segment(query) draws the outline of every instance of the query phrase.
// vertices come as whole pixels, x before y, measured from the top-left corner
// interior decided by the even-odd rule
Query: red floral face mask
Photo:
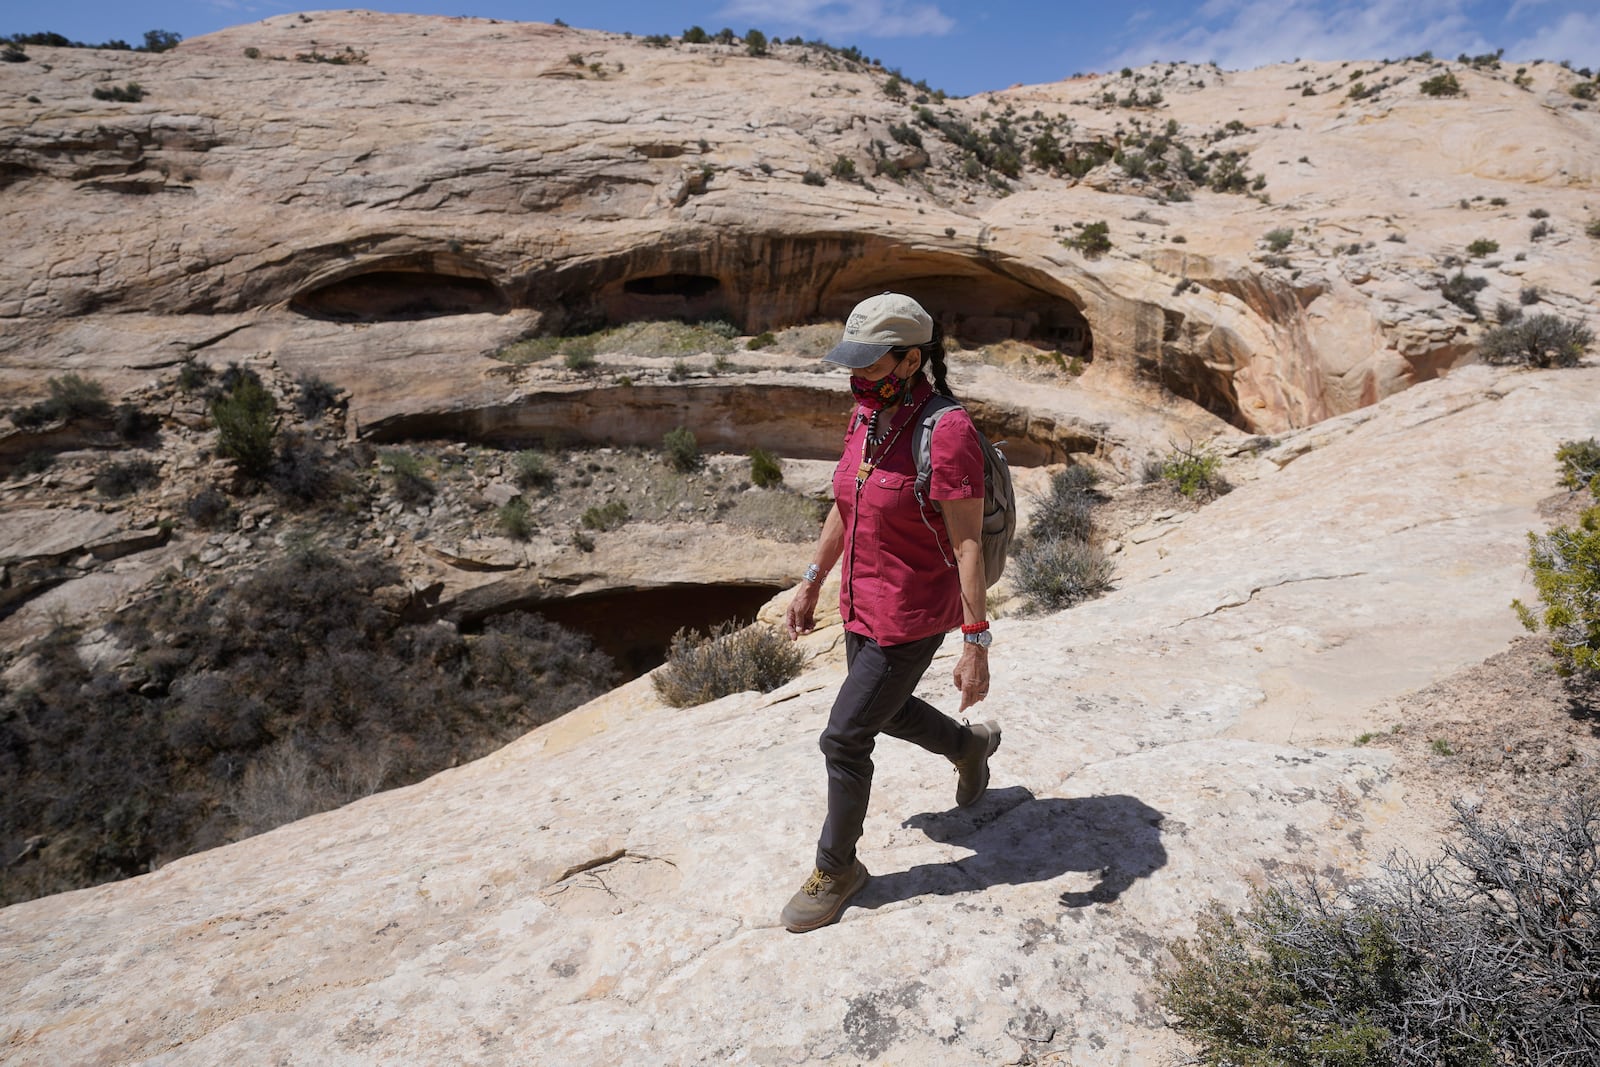
[[[888,375],[876,381],[871,381],[853,374],[850,379],[851,391],[857,402],[870,411],[879,411],[902,400],[909,389],[910,378],[903,378],[891,371]]]

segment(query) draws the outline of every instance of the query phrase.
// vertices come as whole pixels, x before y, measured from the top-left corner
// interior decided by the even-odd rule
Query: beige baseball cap
[[[901,294],[886,292],[861,302],[853,309],[847,320],[842,340],[823,359],[853,369],[869,367],[891,349],[925,344],[933,338],[933,323],[931,317],[916,300]]]

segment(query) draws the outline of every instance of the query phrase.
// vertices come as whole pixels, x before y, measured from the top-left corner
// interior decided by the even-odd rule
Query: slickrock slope
[[[1506,602],[1523,587],[1523,531],[1537,527],[1557,441],[1600,433],[1600,369],[1507,373],[1472,367],[1280,441],[1231,495],[1128,544],[1116,593],[1067,613],[997,625],[995,696],[980,709],[1006,725],[991,794],[973,810],[952,811],[950,770],[885,740],[863,854],[877,878],[837,926],[797,938],[775,925],[776,911],[804,874],[821,806],[822,773],[814,739],[841,673],[828,657],[787,688],[680,711],[659,708],[642,679],[478,762],[118,884],[43,899],[0,911],[1,1057],[8,1063],[505,1063],[894,1062],[990,1064],[1045,1057],[1074,1065],[1152,1064],[1174,1046],[1149,987],[1165,938],[1186,931],[1209,897],[1236,904],[1264,871],[1300,867],[1336,878],[1361,874],[1395,842],[1426,849],[1435,799],[1404,795],[1388,754],[1349,746],[1376,704],[1501,649],[1516,627]],[[929,674],[924,695],[948,704],[948,655]]]

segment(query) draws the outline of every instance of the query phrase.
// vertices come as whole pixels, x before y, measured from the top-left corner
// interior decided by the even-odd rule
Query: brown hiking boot
[[[987,788],[989,780],[988,760],[999,747],[1001,739],[1001,730],[998,724],[993,720],[969,727],[969,734],[961,755],[951,760],[959,772],[956,801],[959,807],[970,806],[982,797]]]
[[[847,901],[866,885],[871,875],[858,859],[849,871],[835,877],[817,868],[783,909],[782,922],[789,932],[807,932],[834,922]]]

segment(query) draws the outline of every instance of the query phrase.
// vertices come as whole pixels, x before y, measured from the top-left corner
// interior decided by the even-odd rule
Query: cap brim
[[[892,350],[894,346],[889,344],[871,344],[854,341],[843,341],[823,357],[824,361],[835,363],[851,369],[863,369],[878,361],[884,354]]]

